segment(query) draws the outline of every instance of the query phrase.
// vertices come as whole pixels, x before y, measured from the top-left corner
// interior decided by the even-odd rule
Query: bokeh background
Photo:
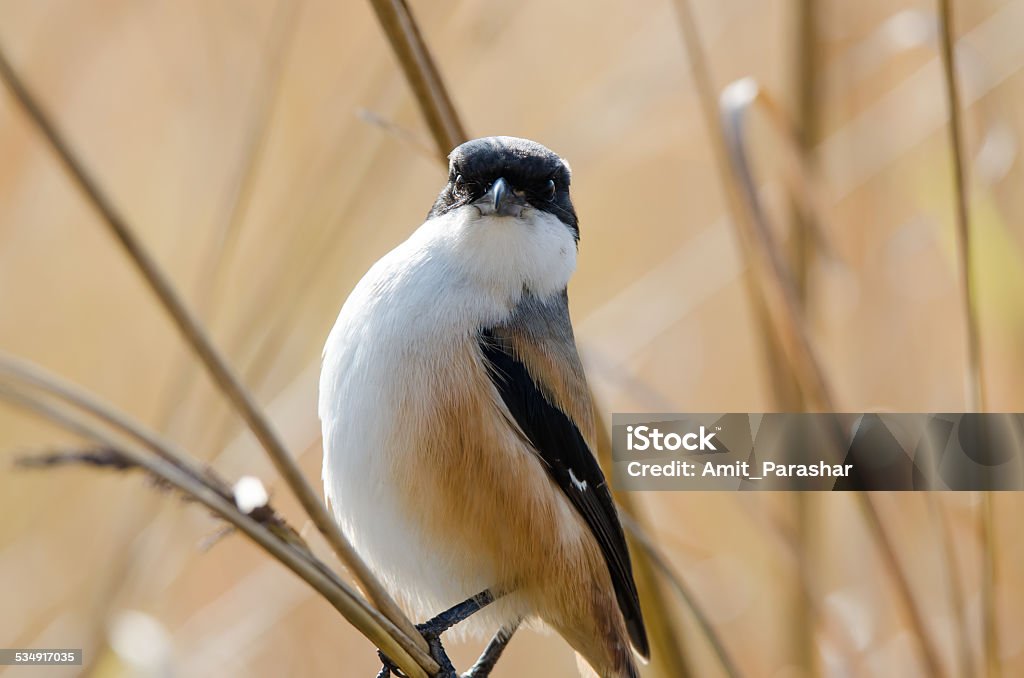
[[[418,226],[445,179],[428,131],[369,3],[357,1],[0,0],[0,44],[99,182],[188,300],[319,486],[320,446],[315,401],[320,350],[341,303],[367,267]],[[411,5],[471,136],[510,134],[539,140],[571,161],[582,236],[578,271],[569,290],[577,334],[602,411],[737,412],[783,410],[768,379],[760,326],[751,312],[747,277],[672,2],[413,0]],[[953,178],[934,4],[875,0],[695,0],[692,5],[716,89],[751,76],[786,109],[813,163],[824,244],[807,257],[805,318],[841,411],[963,411],[966,336],[954,228]],[[99,676],[372,676],[379,666],[371,645],[288,571],[238,536],[202,548],[219,524],[205,512],[152,489],[141,479],[87,470],[15,471],[14,456],[76,442],[56,429],[0,402],[0,646],[84,647],[88,674]],[[0,349],[29,359],[91,390],[161,432],[232,479],[248,473],[263,478],[279,508],[301,528],[303,515],[254,441],[220,397],[139,276],[6,89],[0,96]],[[911,625],[854,497],[835,495],[654,493],[636,496],[651,534],[694,595],[744,676],[924,676]],[[1024,411],[1024,197],[1020,148],[1024,125],[1024,1],[960,0],[954,3],[987,408]],[[1016,539],[1023,500],[1011,492],[992,496],[988,508],[977,493],[873,495],[945,675],[1024,675],[1024,550]],[[748,130],[757,183],[780,240],[791,244],[794,220],[782,159],[788,142],[755,114]],[[573,654],[559,638],[525,631],[516,637],[495,676],[572,676]],[[668,594],[693,676],[719,676],[719,666],[686,606]],[[76,676],[83,668],[0,669],[1,676]],[[480,645],[451,646],[456,665],[469,666]],[[985,583],[993,587],[994,615],[984,624]],[[330,552],[307,525],[304,534],[330,563]]]

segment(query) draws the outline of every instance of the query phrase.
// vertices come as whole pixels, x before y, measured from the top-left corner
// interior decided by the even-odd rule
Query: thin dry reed
[[[648,535],[646,531],[627,513],[622,519],[624,527],[634,536],[635,543],[641,547],[651,563],[655,566],[683,602],[684,606],[690,612],[712,650],[725,676],[729,678],[742,678],[742,674],[725,645],[724,641],[681,575],[673,568],[671,563],[658,546]]]
[[[965,325],[967,358],[965,386],[967,411],[984,412],[987,408],[984,370],[977,303],[977,290],[973,265],[973,248],[965,162],[958,79],[956,62],[952,0],[938,0],[938,13],[940,29],[939,43],[942,61],[946,101],[949,114],[948,132],[954,183],[956,241],[962,296],[962,310]],[[999,662],[999,629],[996,621],[995,598],[996,577],[995,558],[996,544],[991,492],[982,492],[978,518],[981,541],[982,613],[985,664],[986,676],[997,678],[1001,673]]]
[[[762,336],[775,338],[769,356],[772,378],[793,379],[800,408],[826,412],[837,412],[829,384],[806,331],[787,264],[761,209],[744,143],[743,114],[763,94],[753,81],[737,83],[722,96],[722,114],[720,119],[715,90],[705,58],[699,35],[688,0],[677,0],[675,4],[710,138],[744,257],[751,267],[748,288]],[[856,493],[867,525],[894,583],[897,594],[911,624],[922,661],[931,676],[943,675],[937,652],[924,624],[923,616],[909,587],[909,581],[870,497],[864,493]],[[837,416],[837,441],[847,428]],[[777,393],[793,393],[793,388],[783,387]],[[793,376],[780,377],[779,372]],[[775,364],[775,356],[783,358]]]
[[[263,76],[254,88],[252,109],[253,113],[243,138],[242,151],[228,195],[224,218],[212,232],[197,274],[196,289],[204,291],[197,301],[196,313],[198,318],[208,323],[219,308],[224,290],[225,257],[233,248],[247,218],[254,193],[254,186],[261,167],[278,100],[291,46],[301,9],[302,3],[289,0],[280,0],[275,11],[269,48],[261,68]],[[171,371],[171,378],[167,385],[159,421],[161,430],[166,428],[182,404],[196,373],[181,366]]]
[[[713,152],[727,209],[735,220],[741,218],[743,208],[736,183],[730,174],[729,153],[719,117],[718,92],[705,53],[705,49],[689,0],[675,0],[674,5],[679,22],[679,28],[708,136]],[[774,395],[777,406],[784,411],[800,411],[802,398],[797,380],[786,368],[785,350],[774,331],[759,332],[758,340],[761,344],[763,364],[767,367],[769,387]],[[766,329],[772,327],[771,313],[767,303],[758,289],[756,277],[749,275],[743,277],[757,325]],[[746,230],[738,229],[737,238],[744,260],[753,261],[752,244],[745,235]]]
[[[187,344],[201,361],[220,390],[241,415],[313,522],[374,604],[405,636],[404,641],[411,642],[426,651],[426,643],[353,549],[310,486],[276,432],[251,395],[213,344],[199,322],[178,294],[170,281],[76,155],[39,104],[22,82],[10,64],[4,52],[0,49],[0,75],[11,92],[54,151],[64,168],[102,218],[104,223],[140,272],[170,316]]]
[[[764,328],[765,332],[779,331],[783,337],[781,343],[787,350],[786,357],[795,374],[802,393],[811,409],[835,414],[836,454],[841,451],[850,423],[838,410],[822,366],[817,357],[798,308],[791,275],[758,196],[747,149],[744,120],[748,110],[757,103],[764,107],[770,118],[781,119],[783,113],[771,97],[751,81],[742,81],[727,88],[722,98],[723,132],[729,152],[728,157],[748,218],[737,219],[737,226],[753,245],[752,252],[757,255],[752,267],[759,282],[758,288],[769,293],[766,298],[777,322]],[[897,594],[911,624],[920,655],[929,675],[938,677],[944,675],[937,650],[924,622],[924,616],[910,589],[909,577],[885,528],[874,502],[868,493],[856,492],[857,500],[883,561],[893,580]]]
[[[405,0],[371,0],[371,4],[401,66],[407,81],[415,96],[428,127],[434,139],[438,156],[443,160],[452,149],[467,139],[467,135],[439,71]]]
[[[204,505],[236,528],[295,573],[321,595],[366,637],[383,649],[402,667],[408,667],[409,675],[426,676],[432,661],[422,650],[403,640],[403,634],[387,619],[372,607],[305,548],[294,532],[275,529],[242,512],[231,499],[232,495],[225,483],[206,470],[197,469],[183,453],[122,413],[92,396],[35,367],[20,361],[3,358],[0,365],[10,385],[0,384],[0,398],[25,409],[79,436],[95,441],[116,458],[114,469],[138,468]],[[88,413],[141,443],[159,456],[155,459],[128,442],[96,426],[69,407],[51,401],[55,399],[62,400]],[[63,463],[82,463],[82,454],[61,452],[55,454],[26,458],[22,465],[42,467]],[[26,382],[31,388],[17,388],[17,379]]]

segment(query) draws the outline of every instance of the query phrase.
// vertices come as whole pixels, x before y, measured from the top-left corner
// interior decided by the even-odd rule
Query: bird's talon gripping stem
[[[431,656],[440,668],[435,678],[460,678],[441,642],[440,635],[485,607],[495,600],[495,595],[488,589],[441,613],[416,627],[428,644]],[[391,659],[378,650],[383,666],[376,678],[389,678],[393,675],[400,678],[404,676]]]
[[[440,668],[433,678],[460,678],[444,648],[438,633],[433,632],[433,630],[427,631],[417,627],[427,641],[430,655]],[[389,657],[378,649],[378,655],[383,665],[376,678],[390,678],[394,676],[398,678],[405,678],[405,676]]]
[[[458,678],[458,675],[441,642],[439,637],[435,636],[428,639],[428,644],[431,656],[438,664],[440,668],[435,678]]]

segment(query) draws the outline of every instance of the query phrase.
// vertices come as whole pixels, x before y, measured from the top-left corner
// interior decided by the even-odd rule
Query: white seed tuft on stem
[[[266,505],[269,499],[268,494],[263,484],[260,479],[254,476],[243,476],[234,484],[233,492],[236,505],[244,514],[249,514],[253,511]]]

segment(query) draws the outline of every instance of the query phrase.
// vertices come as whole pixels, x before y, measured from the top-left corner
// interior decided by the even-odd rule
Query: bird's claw
[[[416,626],[427,642],[430,655],[440,668],[433,678],[460,678],[445,650],[441,642],[439,634],[427,624]],[[389,678],[393,676],[404,678],[404,675],[393,661],[378,649],[378,655],[383,665],[376,678]]]
[[[460,678],[455,669],[442,644],[439,635],[423,633],[427,641],[431,657],[436,661],[440,668],[435,678]]]
[[[440,640],[442,634],[495,600],[495,596],[489,588],[415,627],[427,643],[430,655],[440,668],[431,678],[460,678],[460,674],[455,669]],[[392,660],[378,650],[383,666],[376,678],[389,678],[393,676],[404,678],[404,676]],[[477,672],[471,669],[469,676],[475,676]]]

